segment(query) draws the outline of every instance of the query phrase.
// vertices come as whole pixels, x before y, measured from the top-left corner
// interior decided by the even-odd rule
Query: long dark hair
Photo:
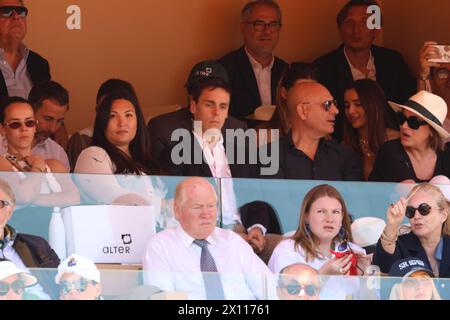
[[[386,141],[386,129],[389,123],[389,110],[390,108],[385,97],[385,95],[378,83],[370,79],[363,79],[352,82],[354,83],[345,91],[353,89],[356,91],[359,100],[368,120],[368,141],[370,150],[376,155],[380,147]],[[358,129],[353,128],[346,117],[345,118],[343,142],[350,146],[360,154],[362,154]]]
[[[159,172],[155,163],[152,159],[150,153],[150,140],[146,129],[144,117],[137,98],[134,94],[126,91],[121,91],[106,95],[100,104],[96,114],[93,136],[92,146],[97,146],[103,148],[108,154],[116,167],[115,173],[139,174],[143,173],[150,174],[158,174]],[[131,141],[129,147],[131,158],[118,148],[108,141],[105,134],[110,118],[110,112],[114,101],[121,99],[129,101],[134,106],[136,115],[137,125],[136,137]]]

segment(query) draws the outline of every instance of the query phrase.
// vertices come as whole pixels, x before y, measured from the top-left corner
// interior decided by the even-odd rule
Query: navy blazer
[[[403,103],[417,91],[417,83],[400,53],[390,49],[373,45],[371,49],[376,70],[376,77],[377,81],[383,89],[387,99],[399,103]],[[352,84],[353,79],[350,67],[344,53],[344,44],[336,49],[316,59],[314,63],[316,64],[318,73],[318,80],[327,87],[333,96],[338,100],[339,110],[340,112],[337,118],[336,128],[333,135],[336,139],[341,140],[343,131],[344,111],[343,97],[345,90]]]
[[[229,78],[229,82],[232,89],[232,94],[230,106],[230,115],[243,119],[245,117],[252,114],[256,108],[262,104],[256,79],[252,66],[243,46],[239,49],[231,52],[218,60],[226,68]],[[288,65],[285,61],[277,57],[275,57],[271,75],[271,91],[272,105],[276,105],[276,93],[278,84],[284,72]]]
[[[27,61],[27,70],[30,76],[33,85],[43,82],[48,81],[51,79],[50,69],[48,61],[38,54],[30,50]],[[8,96],[8,92],[5,80],[2,73],[0,71],[0,96]]]
[[[380,267],[381,272],[388,273],[395,261],[405,258],[412,257],[416,257],[424,261],[431,270],[431,266],[426,254],[417,236],[413,232],[399,236],[396,245],[395,251],[393,255],[388,254],[383,248],[379,239],[373,258],[373,263]],[[439,268],[439,278],[450,278],[450,237],[444,235],[443,240],[443,244],[442,259]]]

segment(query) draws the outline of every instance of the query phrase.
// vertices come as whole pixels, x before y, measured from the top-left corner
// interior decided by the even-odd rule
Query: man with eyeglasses
[[[36,53],[27,48],[22,42],[26,35],[27,31],[27,20],[28,10],[24,5],[23,0],[0,0],[0,96],[19,96],[27,99],[32,86],[43,81],[50,80],[51,76],[48,61]]]
[[[338,48],[316,59],[315,63],[318,68],[318,80],[326,86],[338,101],[341,113],[337,118],[336,129],[333,135],[338,140],[342,139],[344,119],[344,109],[343,98],[345,90],[356,80],[368,78],[378,82],[382,88],[388,100],[400,103],[405,102],[416,90],[416,82],[400,53],[393,50],[378,46],[373,44],[381,30],[381,26],[368,25],[370,14],[366,12],[371,5],[379,6],[375,0],[350,0],[342,7],[337,16],[337,26],[342,42]],[[391,113],[392,121],[395,114]]]
[[[283,72],[288,66],[286,62],[279,58],[274,56],[273,52],[278,43],[282,22],[281,10],[278,4],[271,0],[258,0],[249,2],[245,5],[242,11],[240,28],[244,39],[244,44],[240,49],[233,51],[222,57],[219,61],[227,70],[229,76],[232,93],[230,108],[230,115],[243,119],[252,114],[257,107],[267,105],[275,105],[276,89]],[[256,124],[248,121],[250,127]]]
[[[321,288],[319,274],[317,270],[308,265],[300,263],[296,263],[286,267],[281,270],[279,275],[277,293],[280,300],[319,300],[320,296],[320,290]]]
[[[271,143],[278,143],[279,147],[270,145],[261,147],[259,154],[270,154],[272,150],[279,150],[279,171],[273,175],[259,176],[263,178],[321,180],[344,181],[364,181],[361,159],[351,148],[328,137],[335,131],[336,118],[339,112],[336,102],[330,92],[322,85],[314,81],[298,82],[287,93],[287,114],[291,123],[291,131],[279,140]]]

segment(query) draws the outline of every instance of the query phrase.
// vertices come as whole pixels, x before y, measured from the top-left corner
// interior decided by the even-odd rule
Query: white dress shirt
[[[362,72],[358,69],[352,65],[352,64],[348,58],[345,47],[344,48],[344,54],[346,58],[350,68],[352,75],[352,77],[354,81],[368,78],[369,79],[376,81],[376,68],[374,62],[374,58],[370,50],[370,55],[366,68],[369,72],[366,74]]]
[[[255,60],[245,47],[245,51],[248,57],[256,78],[258,88],[262,106],[267,105],[272,105],[271,88],[271,73],[272,69],[275,60],[272,56],[272,61],[267,67],[263,67],[260,63]]]
[[[295,241],[291,239],[285,239],[276,246],[269,261],[268,265],[271,271],[277,274],[284,268],[289,265],[296,263],[301,263],[306,264],[317,270],[319,270],[323,265],[334,257],[326,257],[322,259],[317,258],[313,260],[306,261],[304,249],[300,246],[297,248],[294,247]],[[326,276],[322,275],[322,280],[328,279],[321,290],[320,299],[325,300],[344,300],[349,298],[356,299],[359,297],[360,289],[360,281],[359,277],[349,276]],[[364,251],[365,250],[352,243],[349,244],[353,250],[359,252]]]
[[[27,61],[29,54],[29,49],[22,44],[19,49],[22,56],[22,58],[18,65],[16,70],[14,71],[5,59],[4,56],[5,52],[3,48],[0,48],[0,71],[2,72],[8,92],[8,96],[18,96],[28,100],[29,93],[32,89],[33,85],[31,78],[27,69]]]
[[[188,293],[188,299],[207,299],[200,267],[201,248],[193,243],[194,239],[183,230],[181,226],[167,229],[154,235],[150,240],[143,258],[143,266],[144,284],[156,286],[165,291],[180,291]],[[215,228],[211,235],[205,239],[210,243],[208,248],[215,262],[224,289],[225,299],[251,300],[256,299],[276,299],[275,288],[276,284],[270,271],[264,263],[253,251],[250,245],[233,231]]]

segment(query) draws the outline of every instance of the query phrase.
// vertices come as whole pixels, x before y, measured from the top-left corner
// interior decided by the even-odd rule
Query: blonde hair
[[[0,178],[0,188],[6,195],[12,203],[13,208],[14,207],[16,203],[16,200],[15,195],[10,186],[6,181]],[[6,199],[2,199],[0,200],[4,200]]]
[[[403,292],[402,283],[398,283],[394,284],[390,291],[389,300],[405,300],[404,297]],[[433,281],[432,288],[432,293],[431,300],[442,300],[442,299],[438,291],[435,286],[434,282]]]

